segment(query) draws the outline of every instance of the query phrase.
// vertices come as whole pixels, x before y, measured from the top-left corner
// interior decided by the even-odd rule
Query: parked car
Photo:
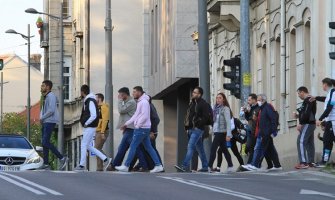
[[[42,147],[38,147],[34,148],[30,142],[23,136],[18,135],[14,135],[0,134],[0,171],[19,171],[36,169],[40,168],[43,164],[43,160],[36,151],[42,151]]]

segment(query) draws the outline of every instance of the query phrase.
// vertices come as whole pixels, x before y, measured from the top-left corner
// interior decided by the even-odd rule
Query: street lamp
[[[61,10],[60,16],[56,16],[48,14],[49,13],[40,12],[33,8],[29,8],[25,10],[26,13],[35,14],[40,14],[48,16],[53,19],[58,21],[59,23],[60,29],[59,27],[60,35],[60,57],[59,84],[60,82],[59,91],[59,111],[60,117],[58,129],[58,149],[62,155],[63,153],[64,155],[64,84],[63,80],[64,60],[64,48],[63,21],[63,3],[61,0],[60,5],[60,12]]]
[[[26,40],[27,40],[28,50],[28,89],[27,106],[27,135],[28,141],[30,138],[30,133],[31,119],[30,121],[31,113],[31,108],[30,91],[30,43],[30,38],[35,37],[30,35],[30,24],[28,24],[28,34],[26,35],[19,33],[12,29],[7,30],[5,33],[11,34],[15,34],[22,35],[20,36]],[[1,71],[1,73],[1,78],[3,75]]]

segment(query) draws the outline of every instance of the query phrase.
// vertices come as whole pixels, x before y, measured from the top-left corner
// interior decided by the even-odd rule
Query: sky
[[[34,14],[30,14],[23,12],[28,8],[34,8],[39,11],[43,11],[43,0],[0,0],[1,4],[0,21],[0,54],[14,53],[21,57],[27,61],[27,45],[25,45],[26,41],[21,36],[13,34],[8,34],[4,32],[7,30],[12,29],[25,35],[27,35],[27,27],[30,23],[31,35],[36,36],[31,39],[31,54],[36,53],[43,53],[43,49],[39,45],[39,37],[38,30],[36,26],[36,21],[39,15]]]

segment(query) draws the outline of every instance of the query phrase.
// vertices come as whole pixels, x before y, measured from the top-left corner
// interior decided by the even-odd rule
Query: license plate
[[[0,166],[0,171],[20,171],[20,167],[18,166]]]

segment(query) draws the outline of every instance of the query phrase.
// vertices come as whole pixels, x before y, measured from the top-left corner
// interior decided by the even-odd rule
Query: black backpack
[[[208,125],[213,126],[214,122],[214,119],[213,110],[210,104],[206,102],[206,103],[208,107],[208,111],[207,116],[208,116],[206,125]]]
[[[277,129],[277,131],[280,125],[280,119],[279,112],[274,108],[272,104],[269,104],[272,108],[275,114],[275,120]]]

